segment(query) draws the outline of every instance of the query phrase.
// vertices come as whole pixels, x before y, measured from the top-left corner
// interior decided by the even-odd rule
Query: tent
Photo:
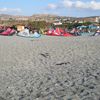
[[[89,25],[88,28],[91,29],[97,29],[97,26],[93,25]]]
[[[73,36],[73,35],[67,32],[66,32],[61,28],[57,28],[54,30],[48,30],[47,34],[45,35],[56,36],[66,36],[64,37],[69,36]]]
[[[17,32],[13,29],[9,28],[6,28],[8,29],[0,33],[0,35],[9,36],[15,34]]]
[[[30,34],[29,29],[25,28],[27,29],[25,29],[22,31],[18,33],[18,36],[30,38],[38,38],[42,35],[38,34],[40,33],[34,32],[34,34]]]
[[[20,25],[17,26],[17,31],[19,31],[19,32],[24,30],[25,29],[24,26]]]
[[[83,26],[79,26],[76,28],[80,29],[87,28],[87,26],[81,25]]]

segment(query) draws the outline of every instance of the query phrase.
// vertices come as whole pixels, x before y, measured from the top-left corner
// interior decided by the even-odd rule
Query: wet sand
[[[10,37],[6,37],[0,36],[0,100],[100,100],[100,37],[87,37],[83,36],[83,37],[59,37],[41,36],[43,37],[37,39],[33,38],[26,38],[14,36]]]

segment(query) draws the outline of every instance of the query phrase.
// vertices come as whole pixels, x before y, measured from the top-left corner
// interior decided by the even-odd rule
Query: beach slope
[[[100,37],[84,37],[86,36],[80,37],[57,37],[43,36],[40,38],[36,39],[19,37],[15,36],[11,37],[6,37],[0,36],[0,100],[100,100]]]

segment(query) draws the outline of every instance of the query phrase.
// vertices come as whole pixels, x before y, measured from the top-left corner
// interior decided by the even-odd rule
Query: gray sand
[[[0,100],[100,100],[100,37],[70,37],[66,38],[62,37],[54,37],[46,36],[36,39],[31,39],[20,37],[15,36],[11,37],[6,37],[0,36]]]

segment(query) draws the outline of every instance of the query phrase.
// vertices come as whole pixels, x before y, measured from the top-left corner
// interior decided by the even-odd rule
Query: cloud
[[[84,8],[82,9],[86,8],[84,9],[90,8],[88,7],[90,6],[85,3],[80,1],[76,1],[75,3],[74,1],[74,6],[77,8]]]
[[[7,7],[3,8],[0,9],[0,13],[10,13],[8,12],[13,13],[13,12],[20,13],[21,11],[21,9],[19,8],[5,8]]]
[[[70,0],[63,0],[62,3],[64,7],[72,7],[74,2],[73,2]]]
[[[51,3],[53,4],[48,4],[47,8],[50,9],[57,9],[58,7],[58,5]]]
[[[67,7],[73,8],[86,9],[99,10],[100,10],[100,2],[93,1],[95,0],[85,2],[84,0],[84,2],[79,0],[75,1],[69,0],[63,0],[62,3],[65,8],[69,8]]]
[[[47,5],[46,9],[50,9],[49,10],[51,9],[52,10],[66,8],[71,8],[84,9],[98,10],[100,10],[100,2],[97,2],[93,0],[89,1],[84,2],[86,1],[75,0],[77,1],[69,0],[62,0],[60,5],[58,2],[58,4],[54,4],[52,3]]]
[[[39,8],[38,9],[39,13],[42,13],[40,12],[44,13],[48,14],[46,13],[53,14],[62,15],[75,16],[79,16],[83,15],[81,16],[90,15],[98,14],[100,11],[100,1],[96,2],[98,1],[89,0],[85,1],[87,0],[57,0],[59,1],[55,3],[55,2],[48,3],[48,4]],[[80,9],[82,10],[77,10]],[[92,12],[94,13],[91,13]]]
[[[100,10],[100,2],[92,1],[91,1],[90,5],[92,9],[96,10]]]
[[[62,11],[63,6],[60,5],[59,2],[58,3],[54,4],[56,3],[50,3],[45,7],[43,9],[42,14],[44,11],[44,14],[48,14],[59,15],[61,14],[61,9]]]

